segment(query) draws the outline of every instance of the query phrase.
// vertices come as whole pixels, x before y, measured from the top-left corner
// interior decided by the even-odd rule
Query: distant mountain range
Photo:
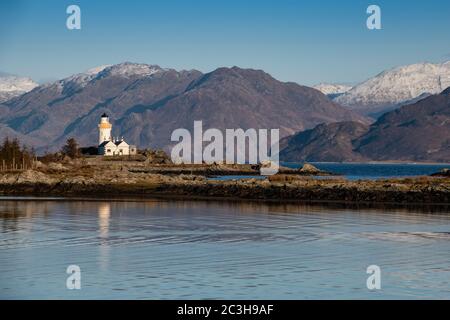
[[[320,83],[320,84],[313,86],[313,88],[320,91],[326,95],[330,98],[333,99],[341,95],[342,95],[352,89],[352,86],[347,85],[343,84],[336,84]]]
[[[367,123],[367,119],[331,101],[319,91],[293,83],[285,83],[278,81],[263,71],[237,68],[220,68],[212,72],[205,74],[195,70],[187,71],[178,71],[145,64],[124,63],[117,65],[99,67],[50,84],[39,86],[27,93],[12,99],[0,105],[0,136],[18,136],[26,143],[38,148],[40,152],[56,150],[70,137],[74,137],[84,146],[95,145],[97,141],[97,124],[102,113],[109,114],[114,126],[112,135],[126,137],[127,141],[141,147],[168,148],[172,131],[178,128],[192,129],[195,120],[202,120],[204,128],[212,127],[220,129],[233,128],[280,128],[281,136],[287,136],[299,131],[312,128],[321,123],[329,123],[339,121],[354,121]]]
[[[427,161],[450,162],[450,87],[439,94],[430,96],[413,104],[407,105],[385,114],[370,126],[354,122],[345,122],[319,125],[312,129],[300,132],[290,137],[285,138],[282,142],[283,149],[280,154],[281,158],[286,161],[331,161],[344,162],[373,160],[384,161],[392,160],[409,161]]]
[[[418,101],[428,96],[442,92],[446,88],[450,85],[450,61],[440,64],[422,63],[403,66],[385,71],[359,84],[352,87],[348,85],[322,83],[313,87],[326,95],[331,99],[341,105],[349,108],[363,115],[372,117],[374,119],[389,111],[396,109],[406,104],[410,104]]]
[[[334,101],[353,110],[357,111],[365,115],[369,115],[376,118],[386,112],[394,109],[408,103],[412,103],[429,95],[438,94],[450,86],[450,61],[442,64],[423,63],[404,66],[385,71],[374,77],[360,84],[355,86],[350,90],[335,98]]]
[[[449,86],[450,62],[440,64],[416,64],[387,71],[355,87],[321,84],[314,89],[288,82],[280,82],[261,70],[234,68],[221,68],[205,74],[196,70],[178,71],[153,65],[130,63],[101,66],[40,87],[30,79],[6,75],[0,76],[0,96],[10,95],[0,106],[0,137],[19,137],[25,144],[35,147],[40,153],[58,150],[68,138],[75,137],[84,147],[97,144],[97,126],[100,115],[106,112],[113,123],[113,136],[124,136],[127,141],[141,148],[147,147],[168,149],[171,144],[170,138],[172,131],[178,128],[191,129],[195,120],[202,120],[204,128],[212,127],[223,130],[227,128],[280,128],[283,150],[282,156],[287,160],[330,161],[354,161],[375,160],[450,161],[448,153],[449,126],[448,113],[448,91],[436,95],[445,84]],[[367,118],[367,114],[381,116],[374,124]]]
[[[39,85],[29,78],[21,77],[4,73],[0,73],[0,103],[4,102],[13,98],[21,95],[32,90]]]

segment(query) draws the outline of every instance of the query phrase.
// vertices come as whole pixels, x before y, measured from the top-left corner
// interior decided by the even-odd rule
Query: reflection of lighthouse
[[[110,204],[108,203],[100,203],[98,209],[98,217],[99,231],[99,235],[101,239],[104,239],[108,237],[109,228],[110,210]]]
[[[102,270],[107,270],[109,263],[109,249],[108,238],[110,222],[110,203],[100,203],[98,206],[98,221],[100,242],[98,259],[100,266]]]
[[[112,141],[111,130],[112,130],[112,126],[110,122],[109,121],[109,117],[104,113],[101,118],[101,120],[98,126],[99,128],[99,145],[106,141]]]

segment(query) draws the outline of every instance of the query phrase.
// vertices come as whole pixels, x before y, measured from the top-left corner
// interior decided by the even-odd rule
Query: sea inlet
[[[450,210],[447,206],[405,207],[370,207],[322,204],[311,205],[296,203],[269,203],[246,201],[201,201],[141,199],[121,199],[0,197],[0,299],[285,299],[450,299]],[[381,290],[369,290],[367,286],[367,268],[374,265],[379,266],[381,273]],[[68,266],[78,266],[80,271],[80,289],[68,290],[67,280],[71,275],[66,273]]]

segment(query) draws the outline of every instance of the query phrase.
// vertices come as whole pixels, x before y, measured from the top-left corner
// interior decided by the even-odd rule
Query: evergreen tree
[[[71,158],[75,158],[79,157],[80,153],[79,148],[77,141],[73,138],[69,138],[66,142],[61,151],[63,154]]]

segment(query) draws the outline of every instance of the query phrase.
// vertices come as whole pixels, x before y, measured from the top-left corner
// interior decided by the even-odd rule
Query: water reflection
[[[10,199],[0,202],[0,298],[161,298],[165,299],[188,298],[196,299],[219,298],[233,299],[364,298],[422,298],[427,297],[450,298],[450,255],[450,213],[445,206],[414,208],[391,206],[379,208],[338,204],[327,205],[290,203],[177,201],[138,199],[80,199],[76,200],[50,199],[36,200]],[[376,264],[382,267],[385,290],[378,295],[368,292],[365,286],[366,266]],[[76,293],[64,290],[65,269],[70,264],[78,264],[83,271],[83,291]]]
[[[99,252],[99,260],[100,266],[102,270],[107,270],[109,263],[109,252],[110,250],[108,242],[109,228],[110,222],[111,208],[111,204],[108,202],[102,202],[97,204],[98,206],[98,215],[99,235],[100,239]]]
[[[108,236],[110,220],[111,208],[111,204],[107,202],[103,202],[105,203],[98,203],[98,215],[99,231],[99,235],[101,239],[107,240]]]
[[[0,201],[0,219],[1,229],[5,232],[12,232],[21,230],[25,230],[30,228],[32,224],[30,220],[35,216],[39,215],[43,216],[47,216],[52,210],[52,202],[42,201]]]

